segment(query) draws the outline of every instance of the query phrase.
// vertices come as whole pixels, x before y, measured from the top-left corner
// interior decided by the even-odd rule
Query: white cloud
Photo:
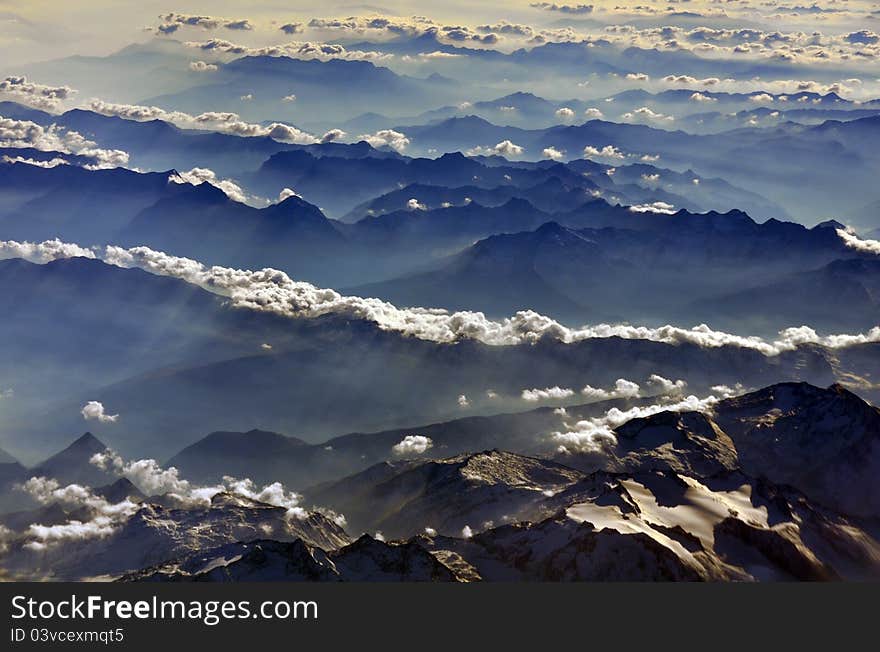
[[[713,103],[717,102],[717,99],[711,96],[699,92],[695,92],[690,96],[690,100],[701,103]]]
[[[592,107],[585,110],[584,114],[589,120],[600,119],[604,118],[604,114],[599,108]]]
[[[81,247],[75,244],[67,243],[54,239],[39,243],[8,241],[0,241],[0,260],[12,258],[20,258],[32,262],[42,264],[56,260],[75,257],[96,258],[95,254],[92,250]]]
[[[671,215],[676,213],[675,205],[660,201],[650,203],[630,206],[629,209],[631,212],[642,213],[654,213]]]
[[[542,152],[542,157],[553,160],[561,160],[564,156],[563,152],[551,146],[543,149]]]
[[[610,390],[597,389],[587,385],[581,391],[582,395],[592,398],[602,398],[603,400],[613,398],[634,398],[640,396],[640,384],[621,378],[616,380],[614,388]]]
[[[535,402],[546,400],[561,400],[570,397],[574,395],[574,391],[569,388],[562,388],[558,386],[549,387],[541,389],[536,388],[522,390],[521,397],[524,401]]]
[[[291,188],[285,187],[280,191],[277,199],[277,203],[280,203],[291,197],[301,197],[301,195]]]
[[[175,33],[182,27],[199,28],[205,30],[213,30],[221,28],[237,31],[251,31],[254,27],[248,19],[234,19],[210,16],[182,14],[172,12],[159,17],[161,22],[156,29],[157,33],[167,35]]]
[[[682,379],[678,379],[674,381],[653,373],[649,378],[647,384],[654,391],[656,395],[667,396],[682,395],[687,386],[687,382]]]
[[[493,149],[495,153],[504,156],[508,156],[512,157],[521,155],[524,151],[524,148],[515,144],[509,140],[505,140],[496,144]]]
[[[610,144],[601,148],[601,149],[591,145],[585,146],[583,153],[584,157],[591,158],[600,158],[618,160],[622,160],[626,158],[626,155],[616,147]]]
[[[193,115],[178,111],[167,111],[158,107],[112,103],[94,99],[88,103],[89,110],[105,115],[121,117],[125,119],[139,121],[160,120],[171,123],[183,128],[215,131],[242,137],[250,137],[267,136],[280,142],[300,144],[313,144],[319,141],[316,137],[292,126],[281,123],[260,124],[248,123],[242,120],[238,114],[231,112],[209,112]]]
[[[62,103],[78,92],[68,86],[50,86],[31,82],[24,76],[9,76],[0,81],[0,96],[33,107],[48,111],[58,110]]]
[[[632,419],[650,416],[665,411],[706,411],[717,403],[719,399],[713,395],[701,399],[692,395],[682,399],[665,401],[647,406],[637,406],[624,411],[613,407],[603,415],[577,422],[573,428],[564,432],[553,432],[550,439],[558,445],[558,451],[562,453],[577,452],[598,452],[615,445],[617,440],[613,430]]]
[[[854,233],[845,229],[838,229],[837,233],[846,246],[860,252],[872,254],[880,255],[880,241],[869,239],[861,239]]]
[[[758,104],[766,104],[774,102],[774,97],[766,93],[760,93],[762,94],[753,95],[749,97],[749,101]]]
[[[575,112],[571,108],[567,107],[563,107],[555,111],[555,116],[560,119],[565,120],[572,120],[575,116]]]
[[[240,203],[244,203],[250,199],[240,186],[231,180],[218,178],[215,172],[207,168],[195,168],[186,172],[179,172],[169,177],[169,181],[180,184],[190,184],[196,186],[203,183],[207,183],[222,190],[229,198]]]
[[[461,408],[465,408],[469,406],[470,402],[466,395],[462,394],[463,395],[459,395],[457,399],[457,403]]]
[[[83,166],[89,169],[120,167],[128,164],[129,155],[122,150],[98,148],[96,143],[85,138],[81,134],[53,124],[47,127],[25,120],[16,120],[0,116],[0,147],[21,148],[32,148],[44,151],[56,151],[92,159],[94,162]]]
[[[410,144],[410,140],[403,133],[390,129],[382,129],[373,134],[363,134],[357,137],[360,141],[365,141],[375,148],[388,147],[402,153],[406,147]]]
[[[437,531],[434,528],[426,526],[424,529],[425,534],[430,537],[434,537],[437,535]]]
[[[465,525],[462,529],[461,534],[462,538],[467,539],[471,538],[473,536],[473,532],[470,526],[469,525]]]
[[[422,435],[407,435],[399,442],[392,447],[392,453],[397,456],[405,457],[423,454],[434,445],[432,439]]]
[[[407,201],[407,209],[411,211],[425,211],[428,209],[426,205],[419,202],[417,198],[412,198]]]
[[[444,344],[470,338],[491,345],[510,345],[534,343],[546,338],[566,343],[608,337],[654,341],[672,345],[687,344],[709,348],[732,346],[752,349],[770,356],[795,349],[798,345],[808,343],[833,348],[880,341],[880,325],[864,333],[820,336],[808,326],[784,329],[772,342],[756,336],[741,336],[714,330],[703,324],[688,329],[670,325],[657,327],[637,326],[626,324],[599,324],[570,328],[548,317],[530,310],[519,311],[511,317],[496,321],[487,319],[481,312],[461,311],[452,313],[436,308],[402,308],[378,299],[342,295],[334,290],[291,279],[286,273],[275,269],[242,270],[217,266],[207,267],[195,260],[173,256],[144,247],[125,248],[109,245],[100,254],[99,258],[108,264],[126,268],[136,267],[155,274],[176,277],[228,298],[230,306],[270,313],[289,318],[311,318],[332,314],[374,322],[381,329]],[[12,249],[22,245],[13,242]]]
[[[95,420],[104,423],[113,423],[117,421],[119,417],[119,414],[112,415],[106,412],[103,404],[98,401],[89,401],[81,408],[81,415],[86,420]]]
[[[196,72],[216,72],[218,69],[218,65],[210,63],[203,61],[193,61],[189,63],[189,70]]]
[[[347,133],[343,130],[338,128],[334,128],[329,130],[323,134],[320,140],[322,144],[323,143],[335,142],[340,140],[346,137]]]
[[[646,123],[669,122],[674,120],[673,116],[667,115],[654,111],[648,107],[643,106],[633,111],[624,113],[621,117],[624,121]]]
[[[251,56],[286,57],[307,60],[316,59],[324,61],[335,59],[349,60],[380,61],[390,59],[392,55],[376,51],[348,50],[344,45],[315,42],[290,42],[277,45],[258,47],[251,47],[235,43],[222,39],[215,38],[202,42],[184,42],[185,46],[207,52],[213,52],[241,56]]]

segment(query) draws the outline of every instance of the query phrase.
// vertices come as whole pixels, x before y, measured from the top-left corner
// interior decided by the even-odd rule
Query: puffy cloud
[[[423,211],[427,210],[427,206],[425,204],[421,203],[415,198],[410,198],[407,203],[407,209],[411,211],[419,210]]]
[[[457,403],[461,408],[465,408],[469,406],[470,402],[466,395],[462,394],[463,395],[459,395],[457,399]]]
[[[553,160],[560,160],[564,157],[564,153],[552,146],[542,149],[542,157]]]
[[[708,95],[699,92],[695,92],[690,96],[690,100],[701,103],[713,103],[717,102],[717,99]]]
[[[616,381],[613,389],[607,390],[600,388],[595,388],[589,385],[585,386],[580,393],[592,401],[600,401],[618,398],[635,398],[640,396],[640,384],[621,378]]]
[[[298,97],[294,94],[288,94],[290,95],[283,96],[281,99],[282,102],[291,103],[296,101]]]
[[[569,388],[562,388],[558,386],[549,387],[541,389],[536,388],[522,390],[521,397],[524,401],[535,402],[547,400],[562,400],[570,397],[574,395],[574,391]]]
[[[289,22],[291,23],[286,23],[280,26],[279,30],[289,35],[300,33],[304,31],[304,27],[303,23],[299,23]]]
[[[548,11],[556,12],[575,15],[581,15],[593,13],[594,5],[581,4],[573,5],[562,4],[543,2],[529,4],[531,7]]]
[[[240,203],[245,203],[248,199],[248,197],[241,187],[231,180],[218,178],[215,172],[207,168],[195,168],[186,172],[178,172],[168,178],[170,182],[182,184],[190,184],[196,186],[203,183],[207,183],[220,189],[231,199]]]
[[[189,70],[196,72],[214,72],[218,70],[218,65],[210,63],[203,61],[193,61],[189,63]]]
[[[411,142],[403,133],[390,129],[382,129],[373,134],[363,134],[357,137],[360,141],[365,141],[375,148],[388,147],[402,153]]]
[[[12,258],[20,258],[35,263],[42,264],[56,260],[75,257],[96,258],[95,254],[92,250],[81,247],[75,244],[62,242],[56,238],[39,243],[8,241],[0,241],[0,260]]]
[[[765,104],[774,102],[775,98],[771,95],[766,93],[762,93],[758,94],[749,96],[749,101],[758,104]]]
[[[348,135],[344,130],[337,128],[329,130],[323,134],[320,140],[323,143],[335,142],[344,138]]]
[[[228,492],[270,505],[287,509],[288,516],[302,518],[308,514],[300,506],[301,496],[285,489],[281,482],[275,482],[259,487],[248,478],[240,479],[229,476],[224,476],[221,483],[211,486],[196,485],[181,477],[176,467],[163,468],[155,459],[126,460],[110,448],[91,457],[90,462],[99,468],[129,480],[149,495],[169,495],[187,504],[200,505],[208,505],[214,496],[222,492]]]
[[[38,160],[21,156],[16,156],[12,157],[5,155],[0,158],[3,163],[12,164],[24,164],[47,169],[53,168],[62,165],[70,165],[68,160],[58,157],[48,160]]]
[[[50,86],[31,82],[24,76],[9,76],[0,81],[0,97],[4,96],[17,102],[44,110],[50,111],[58,109],[61,103],[74,95],[77,91],[68,86]]]
[[[585,158],[599,158],[619,160],[622,160],[627,156],[616,147],[612,145],[607,145],[601,148],[590,145],[584,147],[583,154]]]
[[[624,113],[621,117],[624,120],[630,122],[656,123],[669,122],[675,119],[671,116],[654,111],[648,107],[643,106],[633,111]]]
[[[425,536],[426,535],[430,537],[434,537],[437,535],[437,531],[433,528],[426,526],[424,529]]]
[[[493,149],[495,153],[504,156],[520,156],[524,151],[523,147],[515,144],[509,140],[505,140],[496,144]]]
[[[660,178],[659,172],[652,174],[642,174],[640,177],[643,182],[650,184],[655,184],[659,182]]]
[[[585,109],[584,114],[589,120],[600,119],[605,118],[603,113],[600,109],[593,107]]]
[[[655,201],[657,202],[630,206],[629,209],[631,212],[644,213],[654,213],[671,215],[677,212],[674,205],[660,201]]]
[[[654,391],[656,395],[667,396],[681,395],[687,386],[687,382],[681,379],[671,380],[656,374],[652,374],[647,381],[648,386]]]
[[[854,233],[845,229],[838,229],[837,233],[846,246],[855,250],[866,253],[880,255],[880,241],[868,239],[861,239]]]
[[[280,191],[277,199],[277,203],[280,203],[291,197],[301,197],[301,195],[291,188],[285,187]]]
[[[428,437],[421,435],[407,435],[399,442],[392,447],[392,453],[397,456],[402,457],[406,457],[423,454],[433,446],[433,441]]]
[[[665,411],[707,411],[720,400],[714,396],[699,398],[692,395],[678,400],[668,400],[646,406],[637,406],[624,411],[613,407],[603,415],[577,422],[569,431],[558,431],[551,434],[551,440],[558,445],[558,451],[562,453],[579,452],[598,452],[615,445],[617,441],[614,429],[633,419],[650,416]]]
[[[485,147],[479,146],[465,152],[468,156],[489,155],[498,155],[506,157],[515,157],[523,154],[524,150],[522,146],[517,145],[508,139],[500,142],[492,147]]]
[[[96,169],[126,166],[130,157],[122,150],[98,148],[96,143],[85,138],[77,132],[53,124],[47,127],[25,120],[16,120],[0,116],[0,147],[14,147],[32,148],[44,151],[57,151],[63,153],[73,154],[94,160],[83,167],[90,169]]]
[[[864,333],[821,336],[807,326],[784,329],[773,342],[754,336],[741,336],[714,330],[703,324],[688,329],[670,325],[657,327],[637,326],[626,324],[600,324],[570,328],[548,317],[530,310],[519,311],[511,317],[497,321],[488,319],[483,313],[468,311],[451,312],[434,308],[401,308],[379,299],[342,295],[334,290],[291,279],[286,273],[275,269],[243,270],[217,266],[207,267],[195,260],[173,256],[144,247],[125,248],[108,245],[99,256],[105,263],[125,268],[136,267],[155,274],[175,277],[226,297],[233,308],[257,310],[289,318],[314,318],[335,313],[350,319],[371,321],[384,330],[439,343],[450,343],[471,338],[489,345],[511,345],[535,343],[545,338],[567,343],[591,339],[615,337],[626,339],[646,340],[673,345],[691,345],[709,348],[732,346],[752,349],[769,356],[792,350],[805,343],[835,348],[880,341],[880,325]]]
[[[103,537],[112,533],[120,522],[134,513],[139,506],[127,499],[117,503],[110,503],[105,499],[93,493],[90,488],[75,483],[62,487],[56,480],[40,476],[31,478],[16,488],[26,493],[40,503],[46,505],[56,503],[66,508],[84,511],[89,520],[70,520],[64,523],[47,526],[37,523],[29,525],[23,536],[30,541],[24,544],[26,548],[40,551],[50,545],[68,540],[80,540]]]
[[[317,138],[292,126],[281,123],[261,124],[248,123],[242,120],[238,114],[231,112],[209,112],[193,115],[178,111],[167,111],[158,107],[112,103],[97,99],[90,102],[88,108],[93,111],[105,115],[114,116],[137,121],[161,120],[184,128],[208,130],[244,137],[269,137],[280,142],[300,144],[312,144],[319,142]]]
[[[117,421],[119,417],[119,414],[112,415],[107,413],[103,404],[98,401],[89,401],[81,408],[81,414],[85,420],[95,420],[104,423],[113,423]]]
[[[233,31],[249,31],[254,28],[248,19],[232,19],[209,16],[180,14],[174,12],[159,16],[161,22],[156,29],[157,33],[166,35],[175,33],[182,27],[192,27],[207,30],[214,30],[222,27]]]
[[[471,538],[473,536],[473,532],[471,527],[469,525],[465,525],[462,529],[461,534],[462,538],[467,539]]]
[[[629,73],[625,75],[625,79],[631,81],[647,81],[651,78],[647,74],[643,73]]]
[[[572,120],[575,116],[575,112],[571,108],[567,107],[563,107],[555,111],[555,116],[562,120]]]
[[[391,58],[392,55],[376,51],[348,50],[344,45],[318,42],[301,42],[295,41],[276,45],[257,47],[252,47],[234,43],[223,39],[215,38],[205,41],[187,41],[185,46],[205,51],[240,56],[257,56],[284,57],[307,60],[316,59],[325,61],[332,59],[377,61]]]

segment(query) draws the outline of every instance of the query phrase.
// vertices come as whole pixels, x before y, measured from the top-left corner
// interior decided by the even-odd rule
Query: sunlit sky
[[[0,59],[8,66],[74,55],[104,55],[131,43],[159,37],[154,29],[161,23],[159,16],[171,13],[213,17],[229,21],[247,20],[251,30],[183,26],[174,35],[189,38],[211,36],[231,38],[248,45],[265,45],[291,40],[278,27],[289,22],[308,23],[311,18],[335,18],[376,14],[401,17],[426,16],[445,25],[499,24],[499,20],[540,29],[575,24],[580,32],[601,33],[608,25],[627,24],[643,28],[697,21],[700,25],[728,28],[739,26],[767,31],[830,35],[866,29],[870,35],[880,29],[880,15],[877,4],[866,0],[832,0],[816,4],[794,0],[705,1],[676,0],[672,2],[631,1],[591,2],[592,9],[568,10],[536,7],[528,0],[481,2],[446,0],[439,2],[409,2],[393,1],[377,3],[327,2],[317,4],[301,0],[264,0],[260,2],[194,2],[91,0],[62,3],[55,0],[0,0]],[[353,34],[326,34],[307,28],[296,37],[300,40],[340,40]],[[515,38],[503,37],[497,46],[502,49],[519,45]],[[866,46],[878,46],[869,35]],[[687,11],[688,18],[669,15]],[[573,1],[565,7],[579,7]]]

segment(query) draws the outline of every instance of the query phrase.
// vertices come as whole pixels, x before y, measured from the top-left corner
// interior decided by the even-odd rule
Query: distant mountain
[[[422,111],[442,101],[464,99],[464,90],[438,76],[421,79],[398,74],[368,61],[348,60],[337,58],[324,61],[317,59],[295,59],[283,56],[255,56],[242,57],[224,64],[211,77],[210,81],[187,89],[146,98],[143,103],[181,110],[196,114],[208,111],[234,111],[256,120],[275,118],[295,120],[306,118],[315,123],[318,115],[325,131],[363,111],[383,112],[392,107],[399,111]],[[298,100],[286,108],[281,102],[281,97],[294,92]],[[244,95],[252,95],[252,100],[245,104],[239,99]]]
[[[67,484],[79,484],[89,486],[99,486],[111,483],[117,478],[89,462],[93,455],[107,451],[107,446],[88,431],[76,440],[66,448],[28,470],[31,476],[41,476],[59,481],[62,485]]]
[[[258,482],[286,481],[291,475],[291,464],[307,462],[303,459],[309,446],[304,441],[277,433],[254,429],[245,433],[231,432],[214,432],[184,449],[169,461],[169,465],[180,469],[186,477],[196,480],[217,481],[224,474],[251,478]]]
[[[688,308],[698,319],[710,320],[722,328],[741,328],[761,332],[777,330],[793,324],[809,324],[814,328],[829,332],[858,331],[868,330],[880,322],[880,260],[864,258],[834,261],[816,270],[785,275],[766,284],[698,302]],[[815,297],[822,297],[821,306],[814,302]]]
[[[860,254],[846,247],[835,230],[841,225],[829,222],[809,230],[798,224],[770,220],[760,225],[740,211],[694,215],[682,210],[670,215],[643,208],[629,209],[595,201],[569,212],[548,216],[535,210],[508,210],[506,206],[494,210],[469,206],[421,213],[391,213],[357,223],[378,230],[381,224],[412,235],[420,222],[429,225],[435,235],[444,226],[444,216],[468,215],[468,225],[453,230],[466,233],[494,212],[516,218],[510,225],[511,235],[493,235],[436,264],[436,269],[350,289],[353,293],[384,298],[399,305],[437,305],[452,309],[482,310],[497,318],[530,307],[573,324],[600,320],[689,324],[704,322],[714,326],[773,337],[781,328],[808,323],[850,332],[873,325],[871,304],[862,301],[854,311],[810,321],[815,312],[794,299],[806,292],[836,301],[853,293],[834,296],[844,284],[873,288],[868,269],[872,261],[852,259]],[[774,299],[780,279],[795,278],[803,290],[777,303]],[[534,231],[527,223],[553,217]],[[840,272],[812,272],[821,266]],[[833,279],[817,285],[816,275]],[[747,298],[732,297],[729,306],[725,299],[736,292]],[[767,285],[762,295],[750,289]],[[525,226],[528,230],[516,233],[516,226]]]

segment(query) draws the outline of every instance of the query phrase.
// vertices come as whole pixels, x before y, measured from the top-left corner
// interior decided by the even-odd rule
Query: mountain
[[[559,491],[579,480],[580,474],[562,465],[536,458],[529,458],[499,451],[485,452],[436,461],[414,463],[394,468],[392,478],[381,479],[386,465],[371,468],[353,477],[306,495],[314,504],[326,505],[345,514],[351,531],[380,531],[387,536],[403,539],[424,528],[433,528],[443,532],[459,532],[465,525],[507,520],[524,520],[535,513],[536,505],[549,493]]]
[[[878,543],[864,530],[843,517],[814,506],[795,490],[748,478],[736,472],[702,481],[667,471],[626,475],[593,474],[546,500],[548,509],[561,508],[545,519],[494,526],[485,523],[481,531],[444,535],[432,531],[401,542],[385,543],[364,535],[354,543],[328,553],[305,545],[260,541],[198,553],[183,561],[163,564],[126,577],[130,580],[177,581],[340,581],[366,579],[456,581],[753,581],[861,579],[876,578],[880,570],[877,561]],[[481,494],[486,488],[474,481],[469,493]]]
[[[29,471],[30,476],[41,476],[56,480],[63,485],[70,484],[79,484],[89,486],[99,486],[113,482],[116,478],[89,462],[93,455],[107,451],[107,446],[88,431],[66,448],[33,467]]]
[[[769,220],[759,225],[743,212],[693,214],[680,210],[671,215],[640,209],[612,206],[597,200],[568,213],[558,213],[534,231],[516,232],[516,227],[546,217],[537,210],[495,211],[513,217],[509,235],[493,235],[444,260],[436,260],[435,269],[350,289],[352,293],[383,298],[399,305],[437,305],[452,309],[482,310],[494,317],[502,317],[529,307],[570,323],[606,321],[688,325],[699,323],[773,337],[783,328],[808,323],[850,332],[871,327],[873,286],[870,260],[855,259],[859,254],[845,245],[836,232],[841,225],[831,222],[808,229],[798,224]],[[411,237],[423,222],[442,239],[443,216],[469,216],[474,231],[494,212],[468,206],[434,211],[409,217],[402,212],[359,221],[377,231],[383,223]],[[807,293],[842,302],[854,296],[862,299],[855,310],[812,321],[816,312],[797,300]],[[776,293],[787,288],[779,278],[796,277],[801,291],[777,302]],[[816,283],[815,268],[828,265],[832,282]],[[766,285],[763,292],[750,289]]]
[[[211,77],[209,82],[179,91],[146,98],[142,103],[199,114],[208,111],[234,111],[254,121],[279,118],[296,121],[306,119],[321,126],[325,130],[336,127],[339,123],[366,111],[384,112],[391,108],[401,111],[421,111],[443,100],[462,99],[463,90],[438,76],[421,79],[399,74],[368,61],[346,60],[339,58],[326,60],[254,55],[241,57],[224,64]],[[298,100],[285,107],[281,102],[281,98],[294,91]],[[245,104],[240,98],[250,94],[253,98]]]
[[[173,563],[145,569],[123,577],[121,581],[219,581],[224,582],[257,581],[385,582],[458,581],[460,576],[422,547],[414,543],[388,544],[365,535],[350,544],[328,552],[297,540],[287,543],[270,540],[260,540],[249,543],[235,543],[188,558],[181,563]]]
[[[483,310],[494,316],[512,314],[520,310],[532,309],[571,322],[600,322],[609,320],[609,312],[584,304],[558,290],[559,263],[579,267],[578,283],[619,273],[627,266],[625,262],[612,260],[604,256],[597,243],[553,222],[548,222],[532,232],[494,236],[481,241],[457,256],[441,270],[385,283],[371,284],[352,289],[354,293],[367,296],[379,296],[399,305],[417,305],[420,301],[454,310]]]
[[[273,506],[228,493],[215,494],[208,505],[171,508],[148,502],[137,505],[135,511],[103,536],[84,536],[79,540],[65,540],[62,546],[49,544],[39,548],[30,548],[26,545],[29,535],[25,534],[13,539],[12,548],[4,559],[4,567],[13,577],[64,580],[80,580],[98,577],[116,577],[135,570],[231,543],[253,541],[272,535],[283,542],[299,540],[311,546],[333,549],[348,543],[349,539],[343,530],[331,520],[318,513],[309,513],[302,517],[290,516],[286,508]]]
[[[217,481],[225,474],[250,478],[261,483],[276,481],[287,482],[291,476],[290,469],[293,464],[305,462],[304,457],[309,446],[302,440],[277,433],[254,429],[247,432],[214,432],[184,449],[170,460],[168,464],[180,469],[185,477],[200,481]]]
[[[840,385],[822,389],[803,383],[783,383],[721,402],[715,409],[715,420],[737,447],[742,468],[747,472],[768,477],[774,482],[795,486],[815,500],[841,512],[858,516],[876,516],[880,510],[878,483],[880,463],[880,411]]]
[[[551,406],[522,411],[523,401],[519,396],[496,396],[492,401],[496,409],[510,409],[510,413],[456,418],[448,421],[377,432],[344,434],[316,444],[301,445],[296,439],[264,433],[214,433],[185,448],[168,460],[167,465],[178,468],[183,477],[208,484],[218,482],[226,474],[250,478],[259,483],[278,481],[299,488],[311,487],[306,494],[329,483],[359,472],[381,474],[385,468],[389,473],[406,461],[394,458],[393,447],[410,434],[417,433],[430,439],[433,446],[418,458],[430,457],[436,451],[445,456],[454,456],[492,447],[525,454],[541,450],[542,439],[562,427],[563,419]],[[602,416],[609,408],[625,409],[648,402],[652,399],[612,399],[587,404],[566,406],[566,418],[583,419]]]
[[[747,328],[751,331],[764,332],[778,330],[793,324],[809,324],[814,328],[829,332],[858,331],[868,330],[880,322],[880,274],[880,261],[869,258],[835,260],[819,269],[785,275],[767,284],[696,302],[687,309],[699,319],[711,320],[721,328]],[[822,297],[821,306],[814,303],[813,298]],[[766,306],[767,310],[756,309]]]

